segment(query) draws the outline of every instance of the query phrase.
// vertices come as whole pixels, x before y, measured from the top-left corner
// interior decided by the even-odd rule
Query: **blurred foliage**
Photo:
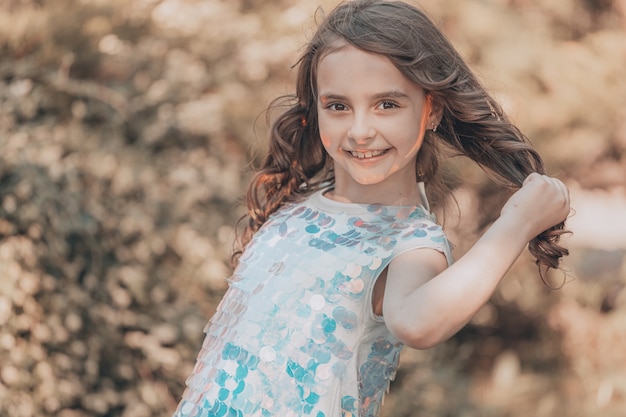
[[[51,416],[170,416],[178,400],[202,340],[202,330],[225,289],[236,220],[244,213],[240,203],[251,168],[265,150],[263,110],[272,97],[289,92],[299,48],[312,31],[317,2],[236,0],[2,0],[0,12],[0,415],[14,417]],[[527,255],[523,255],[492,299],[466,328],[447,343],[426,351],[405,350],[398,377],[386,401],[384,416],[619,416],[626,407],[626,238],[625,211],[626,87],[626,3],[622,0],[468,0],[421,2],[541,151],[551,171],[570,184],[577,213],[572,219],[567,285],[555,292],[543,285]],[[459,256],[477,236],[476,219],[482,225],[495,215],[504,195],[476,169],[459,164],[464,181],[456,196],[464,214],[447,225]],[[318,3],[329,10],[336,2],[328,0]]]

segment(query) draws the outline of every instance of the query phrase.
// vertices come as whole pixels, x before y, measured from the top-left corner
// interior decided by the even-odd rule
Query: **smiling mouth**
[[[367,151],[363,152],[361,151],[347,150],[347,152],[351,154],[354,157],[360,159],[367,159],[372,158],[383,155],[383,154],[387,153],[389,149],[384,149],[386,150],[381,150]]]

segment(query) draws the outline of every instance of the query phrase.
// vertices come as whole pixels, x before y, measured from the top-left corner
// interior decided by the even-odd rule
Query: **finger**
[[[568,202],[570,198],[569,194],[569,190],[565,184],[560,180],[557,178],[550,178],[551,182],[559,189],[566,200]]]
[[[541,177],[541,175],[540,174],[536,172],[533,172],[527,176],[524,181],[522,185],[526,185],[526,184],[535,180]]]

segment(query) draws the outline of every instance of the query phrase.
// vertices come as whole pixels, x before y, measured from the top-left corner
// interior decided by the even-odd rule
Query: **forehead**
[[[388,57],[383,55],[364,51],[348,44],[343,45],[332,49],[321,57],[317,65],[317,71],[316,81],[319,93],[324,94],[326,89],[337,92],[350,89],[391,91],[392,90],[422,90],[419,86],[407,78],[391,61]]]

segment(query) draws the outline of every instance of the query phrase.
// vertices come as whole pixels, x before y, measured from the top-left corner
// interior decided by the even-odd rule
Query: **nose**
[[[348,138],[356,142],[360,142],[367,141],[373,138],[376,133],[370,119],[364,114],[360,113],[356,113],[352,119],[352,123],[348,132]]]

